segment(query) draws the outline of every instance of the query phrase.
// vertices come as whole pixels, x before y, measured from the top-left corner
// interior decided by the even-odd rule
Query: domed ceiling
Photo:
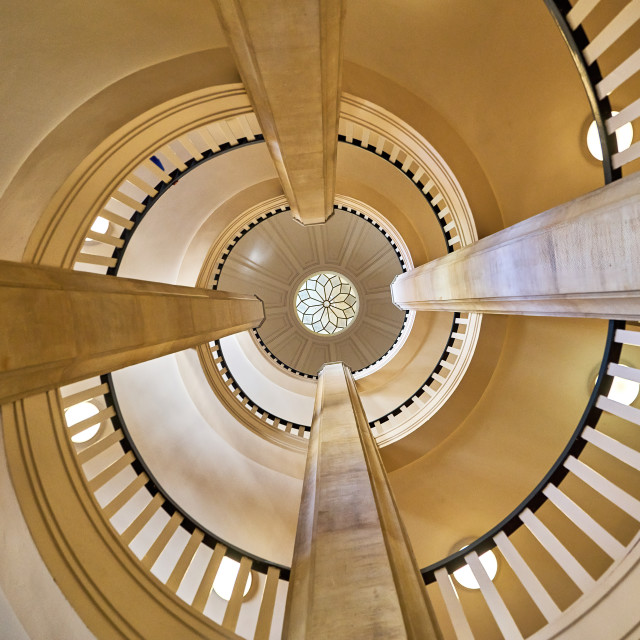
[[[315,226],[303,226],[294,220],[288,211],[271,216],[245,233],[233,247],[225,261],[218,282],[218,289],[258,294],[265,304],[265,320],[254,336],[270,355],[292,369],[308,375],[315,375],[325,362],[343,361],[355,372],[379,360],[394,344],[403,328],[406,314],[392,304],[389,283],[404,270],[400,255],[382,230],[375,223],[353,212],[337,209],[326,224]],[[301,286],[309,277],[322,272],[335,273],[347,278],[354,286],[358,301],[356,314],[345,329],[327,334],[317,333],[304,326],[296,311],[296,295]]]

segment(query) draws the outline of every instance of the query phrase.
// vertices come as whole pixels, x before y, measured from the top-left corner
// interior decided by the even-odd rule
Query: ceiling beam
[[[83,379],[102,374],[211,341],[236,332],[259,326],[264,317],[263,303],[256,296],[150,282],[0,260],[0,404]]]
[[[442,637],[407,535],[399,514],[377,446],[359,397],[351,371],[342,362],[325,364],[319,374],[302,494],[282,636],[287,640],[303,638],[307,640],[370,638],[405,638],[409,640],[435,640]]]
[[[392,297],[396,305],[405,310],[450,311],[525,315],[640,320],[640,174],[634,174],[589,194],[528,219],[397,277],[392,286]]]
[[[343,0],[271,0],[214,0],[217,12],[277,170],[294,218],[305,225],[324,223],[333,211],[341,87]]]

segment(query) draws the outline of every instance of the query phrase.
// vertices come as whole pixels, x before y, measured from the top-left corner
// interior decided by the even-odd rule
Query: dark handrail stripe
[[[599,395],[608,395],[613,379],[606,373],[609,362],[619,362],[622,345],[615,341],[616,330],[625,328],[625,321],[609,321],[607,338],[596,385],[595,385],[581,419],[562,453],[544,477],[523,501],[502,521],[474,542],[463,549],[421,570],[424,582],[428,584],[435,581],[435,571],[446,566],[449,574],[465,565],[464,556],[473,551],[481,554],[495,547],[494,536],[502,530],[508,536],[524,524],[518,517],[526,507],[535,512],[548,498],[541,492],[548,484],[559,485],[569,472],[563,464],[570,455],[578,456],[587,444],[585,440],[580,437],[585,427],[596,425],[603,411],[595,406]]]
[[[566,20],[566,16],[572,8],[569,0],[544,0],[545,4],[550,12],[569,49],[583,84],[597,127],[603,154],[603,168],[605,184],[609,184],[622,177],[621,168],[614,169],[612,163],[612,155],[618,151],[616,133],[606,134],[605,120],[611,117],[611,105],[608,97],[598,98],[595,86],[603,78],[598,64],[595,60],[591,65],[587,64],[582,52],[589,43],[584,29],[580,26],[575,30],[571,29]]]
[[[494,536],[501,531],[509,536],[523,524],[518,517],[526,507],[535,512],[548,498],[541,492],[548,484],[559,485],[569,472],[563,464],[569,456],[579,456],[587,443],[581,436],[586,425],[595,427],[603,411],[595,406],[599,395],[608,396],[613,380],[606,372],[609,362],[619,362],[622,346],[615,341],[615,331],[625,327],[625,321],[609,321],[608,333],[597,381],[581,419],[562,453],[542,480],[520,505],[501,522],[470,545],[440,561],[421,570],[426,585],[435,581],[435,571],[446,566],[448,574],[465,565],[464,557],[473,550],[480,554],[495,547]],[[617,150],[617,139],[615,134],[607,134],[604,121],[612,116],[609,98],[598,99],[595,86],[603,78],[597,61],[588,66],[581,51],[590,43],[582,26],[572,30],[565,19],[572,6],[568,0],[544,0],[569,49],[580,76],[596,122],[603,152],[603,168],[606,185],[622,177],[621,169],[613,169],[612,156]]]
[[[141,203],[145,207],[142,212],[135,211],[130,219],[133,223],[131,229],[124,228],[119,238],[125,241],[121,248],[115,248],[112,257],[116,259],[116,265],[107,269],[107,275],[117,276],[123,258],[129,243],[139,225],[149,211],[170,188],[181,178],[206,162],[219,157],[233,150],[265,142],[262,134],[256,134],[254,141],[243,138],[238,139],[236,144],[232,145],[228,142],[221,144],[219,150],[214,153],[211,149],[204,151],[200,160],[192,159],[185,162],[186,166],[185,170],[176,169],[168,174],[172,180],[167,183],[161,181],[155,185],[156,195],[152,196],[146,196]]]
[[[227,548],[226,555],[239,562],[244,557],[250,558],[252,562],[252,568],[262,573],[266,574],[270,565],[280,569],[280,579],[289,580],[291,568],[271,562],[247,552],[215,535],[184,511],[169,495],[162,487],[144,461],[139,451],[135,445],[121,413],[111,374],[101,375],[101,383],[108,383],[109,391],[105,396],[106,404],[114,407],[115,415],[111,419],[116,429],[120,429],[125,436],[119,442],[125,452],[132,451],[136,459],[132,465],[138,474],[144,472],[149,479],[145,486],[152,496],[159,492],[164,498],[162,508],[170,515],[178,511],[183,517],[181,527],[191,533],[197,528],[204,533],[203,543],[212,548],[221,543]]]

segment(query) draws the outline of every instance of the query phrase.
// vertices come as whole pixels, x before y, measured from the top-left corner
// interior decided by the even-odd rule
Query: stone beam
[[[213,340],[240,331],[258,326],[264,317],[262,302],[254,296],[143,281],[5,261],[0,262],[0,404],[89,377],[105,373]]]
[[[323,223],[333,211],[334,201],[341,77],[343,6],[342,0],[300,0],[294,3],[287,0],[214,0],[218,15],[264,135],[294,217],[305,225]]]
[[[640,320],[640,173],[626,178],[498,232],[471,245],[399,276],[392,285],[392,300],[402,309],[470,312]]]
[[[286,609],[283,635],[284,639],[333,640],[368,638],[391,638],[433,639],[441,637],[406,533],[398,512],[378,450],[359,398],[350,370],[341,363],[325,364],[319,376]]]

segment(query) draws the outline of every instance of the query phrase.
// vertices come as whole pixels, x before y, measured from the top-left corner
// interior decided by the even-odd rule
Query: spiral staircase
[[[167,1],[99,6],[68,1],[53,7],[41,2],[8,10],[5,29],[8,67],[0,229],[4,260],[130,279],[258,295],[265,308],[262,325],[184,350],[27,396],[2,406],[4,450],[1,470],[0,626],[2,638],[281,638],[319,370],[325,362],[343,361],[350,367],[443,638],[640,638],[634,598],[640,583],[640,400],[622,401],[611,392],[614,379],[640,382],[640,329],[636,321],[401,310],[393,304],[389,285],[398,276],[597,188],[633,177],[640,167],[640,142],[618,152],[612,133],[628,121],[640,128],[640,9],[637,0],[502,2],[418,3],[346,2],[334,213],[323,225],[302,226],[293,218],[249,96],[238,74],[213,6],[203,0],[185,9]],[[359,305],[352,324],[328,337],[311,332],[296,315],[296,296],[306,279],[320,272],[339,273],[351,282]],[[586,131],[595,116],[605,160],[596,162],[586,149]],[[470,588],[454,577],[465,566],[476,582]],[[481,561],[489,551],[498,561],[494,576]],[[74,419],[73,410],[89,405],[90,413]],[[118,330],[105,318],[103,331]]]

